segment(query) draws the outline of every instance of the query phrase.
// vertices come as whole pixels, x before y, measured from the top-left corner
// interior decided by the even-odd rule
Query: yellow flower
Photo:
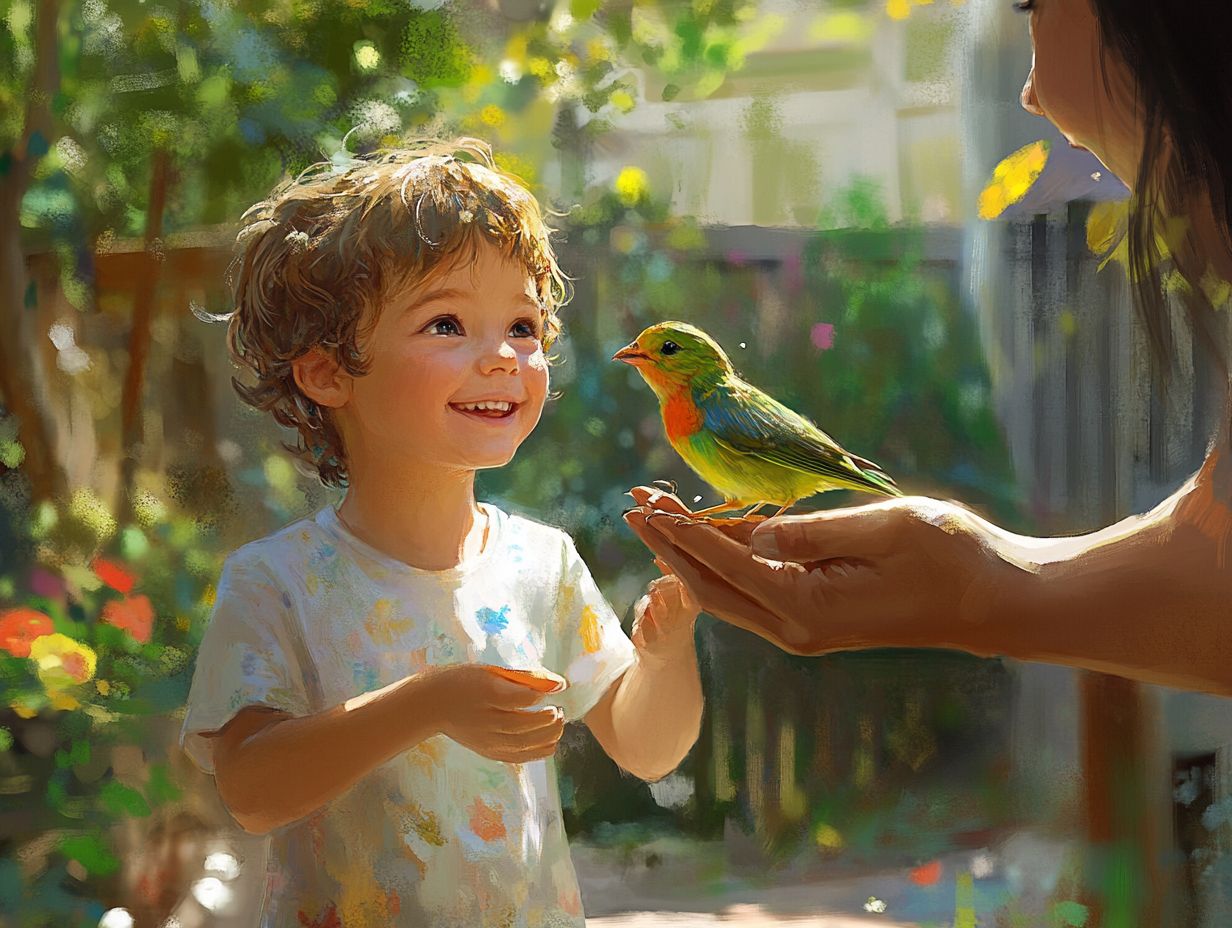
[[[841,833],[831,825],[824,823],[820,823],[814,829],[813,835],[816,844],[821,848],[831,850],[842,849],[844,842]]]
[[[1041,174],[1047,162],[1051,142],[1041,139],[1023,147],[1003,159],[994,170],[992,179],[980,194],[978,201],[978,214],[981,219],[990,220],[999,217],[1007,207],[1022,199]]]
[[[38,665],[37,673],[45,688],[50,692],[57,692],[68,687],[84,683],[93,677],[98,658],[92,649],[61,633],[54,633],[37,638],[31,645],[30,656]]]
[[[647,196],[649,188],[648,177],[645,171],[636,167],[629,166],[622,169],[615,180],[614,189],[621,203],[628,207],[633,207]]]
[[[72,696],[61,691],[49,691],[50,703],[51,707],[55,709],[70,711],[79,708],[80,704],[78,700]]]
[[[489,104],[482,109],[479,115],[482,122],[488,126],[497,127],[501,126],[506,121],[506,114],[500,107],[493,104]]]

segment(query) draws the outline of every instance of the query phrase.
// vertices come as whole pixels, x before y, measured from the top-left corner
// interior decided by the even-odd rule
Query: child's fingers
[[[667,581],[664,585],[664,596],[676,611],[696,613],[698,610],[686,585],[675,574],[663,578]]]
[[[506,736],[494,739],[480,752],[489,757],[506,762],[515,763],[527,762],[543,758],[554,753],[559,742],[561,731],[553,731],[540,734],[533,738],[513,738]]]
[[[563,713],[558,707],[550,706],[533,710],[525,709],[514,710],[500,709],[494,710],[496,714],[495,730],[503,734],[524,736],[528,733],[548,729],[562,723]]]
[[[544,694],[526,686],[492,675],[491,683],[488,690],[489,696],[488,704],[494,709],[501,710],[510,710],[523,709],[533,705],[542,699]]]
[[[500,762],[516,764],[529,763],[549,757],[555,753],[558,746],[558,741],[550,741],[542,744],[514,749],[497,749],[483,753],[486,757]]]
[[[634,611],[635,615],[631,638],[636,647],[643,648],[657,637],[657,628],[652,613],[651,595],[648,593],[637,600]]]
[[[652,609],[660,620],[673,616],[682,611],[684,606],[683,583],[677,578],[671,575],[658,578],[651,583],[649,593],[652,603]]]
[[[562,677],[546,669],[532,669],[514,668],[497,665],[486,664],[481,666],[489,673],[519,685],[527,687],[539,693],[558,692],[566,687],[567,683]]]

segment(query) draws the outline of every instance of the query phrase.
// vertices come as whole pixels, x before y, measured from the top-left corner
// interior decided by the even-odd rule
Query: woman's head
[[[1072,143],[1089,149],[1134,191],[1135,206],[1129,228],[1130,263],[1156,356],[1163,359],[1171,352],[1171,332],[1161,289],[1157,237],[1167,216],[1200,217],[1209,208],[1217,234],[1200,243],[1193,235],[1173,248],[1179,267],[1195,285],[1211,263],[1226,264],[1232,225],[1232,199],[1224,172],[1232,169],[1232,61],[1225,49],[1232,21],[1232,8],[1223,0],[1027,0],[1017,6],[1030,14],[1034,62],[1021,98],[1027,110],[1050,119]],[[1206,328],[1205,311],[1194,320]],[[1200,286],[1192,292],[1202,302]]]

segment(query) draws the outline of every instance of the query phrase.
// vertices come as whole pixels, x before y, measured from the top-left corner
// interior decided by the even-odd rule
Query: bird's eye
[[[675,354],[680,350],[680,346],[674,342],[669,340],[664,342],[660,350],[663,355],[667,356]]]

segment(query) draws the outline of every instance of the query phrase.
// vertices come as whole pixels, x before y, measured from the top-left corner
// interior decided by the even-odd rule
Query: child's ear
[[[330,408],[341,408],[350,397],[353,378],[333,357],[318,348],[314,348],[292,362],[293,373],[296,384],[306,397],[319,405]]]

